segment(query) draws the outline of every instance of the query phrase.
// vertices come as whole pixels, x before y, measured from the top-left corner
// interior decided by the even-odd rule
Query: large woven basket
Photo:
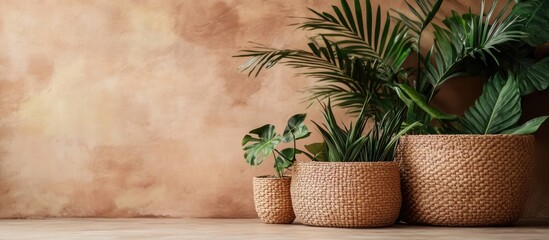
[[[533,161],[534,137],[526,135],[417,135],[401,137],[396,159],[400,164],[403,193],[403,203],[401,218],[405,223],[449,226],[492,226],[513,224],[520,218],[524,208],[529,186],[531,167]]]
[[[297,219],[305,225],[329,227],[346,227],[350,228],[379,227],[392,225],[397,219],[401,204],[400,180],[398,162],[338,162],[306,162],[308,163],[297,163],[293,176],[291,187],[292,202]]]
[[[253,181],[254,201],[256,211],[259,217],[264,223],[277,224],[287,224],[292,223],[295,219],[295,215],[292,206],[290,191],[291,178],[289,177],[278,178],[266,176],[259,177],[254,177]]]

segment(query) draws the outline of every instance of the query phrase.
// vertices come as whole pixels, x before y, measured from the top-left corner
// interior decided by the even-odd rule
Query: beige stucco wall
[[[235,70],[242,60],[230,58],[249,41],[261,42],[274,47],[303,47],[305,35],[286,26],[293,21],[283,16],[302,16],[307,14],[306,6],[324,10],[337,1],[251,0],[157,0],[146,1],[113,0],[75,1],[68,0],[46,1],[3,0],[0,4],[0,217],[103,216],[241,217],[254,215],[251,193],[251,177],[271,172],[271,162],[260,168],[249,168],[242,158],[240,139],[247,130],[269,122],[282,127],[288,117],[295,113],[308,111],[313,118],[320,116],[315,107],[307,110],[298,92],[313,81],[293,77],[293,72],[283,68],[273,70],[257,79],[249,79]],[[384,1],[385,7],[403,7],[403,1]],[[449,1],[446,8],[462,8],[466,5]],[[459,109],[464,103],[448,103],[446,107]],[[453,87],[446,94],[451,98]]]

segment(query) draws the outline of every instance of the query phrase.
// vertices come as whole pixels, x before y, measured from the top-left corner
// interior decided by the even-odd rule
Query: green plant
[[[278,177],[284,177],[284,170],[290,168],[296,160],[296,155],[303,152],[296,148],[296,141],[308,137],[310,133],[304,123],[307,114],[298,114],[291,117],[288,121],[285,129],[282,135],[275,133],[275,125],[268,124],[250,131],[249,134],[245,135],[242,141],[243,150],[245,151],[244,156],[248,164],[255,166],[260,165],[266,158],[268,156],[272,154],[274,158],[274,167]],[[286,143],[293,143],[293,147],[285,148],[281,150],[277,150],[277,146],[283,142]]]
[[[472,107],[468,109],[463,116],[459,120],[464,132],[472,134],[526,134],[535,132],[544,121],[548,118],[547,116],[535,118],[522,125],[517,126],[521,114],[520,97],[520,92],[518,84],[515,80],[513,75],[509,75],[506,79],[497,74],[485,84],[483,93]]]
[[[549,25],[549,0],[538,0],[506,1],[501,5],[496,1],[487,6],[484,0],[480,1],[481,9],[479,13],[467,12],[462,14],[454,12],[443,20],[441,25],[432,22],[443,4],[443,0],[415,0],[411,3],[406,1],[410,11],[409,15],[397,11],[382,13],[380,6],[373,8],[369,0],[354,0],[353,7],[345,0],[341,0],[340,6],[332,6],[333,12],[320,12],[310,9],[313,16],[302,18],[295,26],[316,35],[309,40],[309,50],[293,49],[274,49],[259,45],[253,49],[245,50],[237,57],[251,58],[240,69],[256,76],[264,69],[270,68],[280,63],[299,70],[300,74],[318,79],[318,84],[310,89],[310,99],[331,98],[336,106],[340,106],[355,114],[359,114],[365,101],[370,115],[382,115],[401,105],[406,105],[407,111],[402,115],[404,128],[418,121],[423,125],[414,132],[420,133],[515,134],[527,134],[535,132],[547,117],[536,118],[521,126],[517,123],[521,114],[520,97],[536,91],[543,91],[549,87],[549,58],[536,61],[533,57],[534,45],[549,42],[549,34],[545,27]],[[432,106],[431,102],[444,83],[459,76],[479,76],[487,79],[483,94],[463,116],[448,114]],[[422,51],[422,40],[427,30],[432,30],[435,42],[428,51]],[[417,65],[410,68],[403,66],[404,60],[410,57],[410,53],[415,53]]]
[[[467,110],[463,116],[451,118],[442,118],[438,115],[427,112],[423,117],[424,121],[438,120],[442,127],[434,130],[439,133],[496,134],[529,134],[535,132],[548,117],[540,117],[532,120],[522,125],[518,125],[521,112],[521,97],[537,90],[545,90],[549,85],[549,58],[535,63],[532,56],[534,48],[525,43],[531,41],[533,35],[527,32],[528,28],[533,27],[541,22],[532,23],[531,19],[540,19],[539,15],[536,11],[545,11],[549,10],[545,0],[541,1],[522,1],[509,11],[512,1],[507,1],[500,12],[495,12],[497,1],[492,4],[486,14],[485,2],[481,1],[481,15],[471,13],[461,14],[454,13],[443,21],[445,28],[434,24],[435,43],[424,59],[418,51],[419,61],[423,66],[418,75],[428,79],[419,83],[431,82],[430,85],[417,84],[415,89],[411,88],[407,89],[406,93],[398,96],[410,107],[428,104],[444,82],[457,76],[490,76],[479,99]],[[539,8],[527,15],[523,9],[525,5],[534,5]],[[402,21],[409,26],[415,23],[401,15]],[[411,116],[422,116],[417,112]],[[416,1],[420,4],[426,1]],[[434,64],[430,61],[434,57]]]
[[[390,110],[381,117],[373,117],[373,127],[364,134],[365,129],[369,118],[367,112],[366,103],[360,112],[354,124],[352,122],[349,127],[344,126],[340,128],[333,112],[330,100],[328,100],[328,105],[322,104],[325,123],[321,124],[314,123],[319,130],[324,140],[323,144],[307,145],[306,148],[317,157],[311,159],[319,161],[340,162],[365,162],[392,161],[394,156],[396,146],[400,137],[421,124],[417,122],[401,130],[401,120],[400,116],[404,112],[394,109]]]

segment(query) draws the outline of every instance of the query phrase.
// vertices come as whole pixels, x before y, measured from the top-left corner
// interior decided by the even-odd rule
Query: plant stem
[[[277,173],[277,175],[280,179],[281,178],[283,177],[283,173],[280,172],[276,166],[277,166],[276,157],[275,152],[272,152],[274,158],[275,164],[275,169]],[[276,148],[275,151],[277,151]]]
[[[287,160],[291,160],[290,159],[286,158],[286,156],[281,153],[281,152],[276,149],[274,149],[274,153],[275,152],[285,159]]]
[[[294,135],[292,131],[291,133],[293,138],[294,148],[293,146],[294,150],[293,155],[292,159],[293,157],[292,161],[295,161],[296,159],[296,151],[297,151],[296,147],[296,143],[295,134]]]
[[[421,32],[419,33],[418,34],[417,53],[417,75],[416,90],[421,91],[420,87],[421,88],[423,88],[423,84],[421,78],[421,44],[422,32]]]

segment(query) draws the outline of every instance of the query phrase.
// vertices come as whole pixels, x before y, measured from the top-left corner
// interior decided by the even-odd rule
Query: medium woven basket
[[[254,177],[253,182],[254,200],[256,212],[263,223],[278,224],[287,224],[292,223],[295,219],[295,215],[292,206],[290,191],[291,177],[286,177],[280,178],[266,176]]]
[[[398,163],[394,162],[309,162],[297,164],[293,176],[291,188],[292,202],[297,219],[305,225],[329,227],[345,227],[349,228],[380,227],[392,225],[397,219],[401,204],[400,180]]]
[[[396,159],[400,164],[403,193],[403,202],[401,218],[405,223],[449,226],[492,226],[513,224],[520,218],[525,205],[530,179],[534,148],[534,137],[527,135],[416,135],[402,137],[398,147]]]

